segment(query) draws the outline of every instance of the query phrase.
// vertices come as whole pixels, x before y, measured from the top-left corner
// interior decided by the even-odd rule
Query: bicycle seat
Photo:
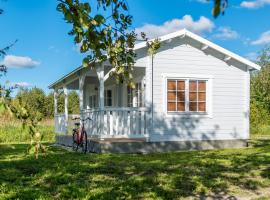
[[[77,122],[73,124],[75,124],[75,126],[80,126],[80,124],[81,123]]]

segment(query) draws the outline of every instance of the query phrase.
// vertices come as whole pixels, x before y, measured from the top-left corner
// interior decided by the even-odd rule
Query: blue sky
[[[0,59],[0,63],[6,63],[9,67],[8,72],[6,77],[1,79],[2,82],[8,80],[13,83],[19,83],[23,85],[37,86],[49,92],[47,86],[51,83],[80,65],[83,57],[78,51],[71,36],[66,35],[70,29],[70,25],[65,23],[61,14],[56,11],[57,0],[46,0],[42,1],[38,0],[10,0],[6,1],[0,1],[0,7],[5,10],[4,15],[0,16],[1,32],[0,43],[0,47],[4,47],[18,38],[18,41],[8,53],[8,56]],[[162,0],[127,0],[129,4],[130,12],[134,17],[134,23],[133,28],[138,31],[145,31],[148,35],[153,37],[171,32],[182,28],[186,28],[205,37],[210,40],[242,56],[251,58],[251,60],[262,47],[270,42],[270,0],[252,0],[248,1],[236,0],[229,0],[230,4],[224,16],[214,19],[211,14],[212,4],[204,1],[206,0],[170,0],[166,1]]]

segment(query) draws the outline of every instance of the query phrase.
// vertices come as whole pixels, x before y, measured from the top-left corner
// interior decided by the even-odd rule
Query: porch
[[[114,79],[110,75],[112,68],[103,64],[94,68],[80,68],[76,70],[51,86],[54,90],[55,124],[55,131],[57,135],[70,136],[75,122],[72,118],[76,117],[85,118],[89,117],[93,120],[85,122],[85,127],[89,138],[93,140],[96,139],[103,140],[107,138],[124,139],[122,138],[135,139],[143,139],[147,140],[149,136],[150,110],[146,105],[146,92],[147,88],[146,84],[145,69],[144,67],[135,67],[133,73],[134,81],[136,86],[133,90],[123,83],[116,83]],[[68,94],[69,90],[77,90],[79,95],[80,113],[74,114],[68,113]],[[64,113],[58,113],[58,97],[60,92],[64,92]]]
[[[81,114],[75,115],[69,115],[67,125],[66,124],[65,114],[59,114],[55,115],[55,133],[62,135],[70,135],[75,122],[73,119],[75,117],[80,117],[85,118],[89,117],[93,120],[85,122],[85,126],[87,133],[90,138],[103,138],[101,139],[110,138],[144,138],[148,137],[147,128],[147,108],[143,107],[139,108],[119,107],[107,107],[102,110],[98,108],[96,109],[86,109],[81,112]]]

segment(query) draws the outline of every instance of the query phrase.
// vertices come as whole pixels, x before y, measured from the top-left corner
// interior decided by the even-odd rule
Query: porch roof
[[[80,66],[75,69],[69,73],[65,75],[59,79],[48,86],[49,89],[54,89],[56,85],[57,86],[59,83],[63,82],[69,77],[75,74],[78,74],[79,75],[82,70],[85,69],[90,68],[92,66],[93,62],[92,61],[88,67],[86,67]]]

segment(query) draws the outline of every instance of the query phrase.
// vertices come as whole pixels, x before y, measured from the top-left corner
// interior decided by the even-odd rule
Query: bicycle
[[[80,148],[82,153],[86,153],[87,151],[88,142],[87,141],[87,134],[85,128],[85,121],[90,120],[92,119],[90,117],[83,119],[79,118],[75,118],[72,120],[81,120],[82,124],[81,128],[79,122],[74,123],[75,127],[73,130],[73,142],[72,146],[73,150],[79,151],[78,150],[79,146]]]

